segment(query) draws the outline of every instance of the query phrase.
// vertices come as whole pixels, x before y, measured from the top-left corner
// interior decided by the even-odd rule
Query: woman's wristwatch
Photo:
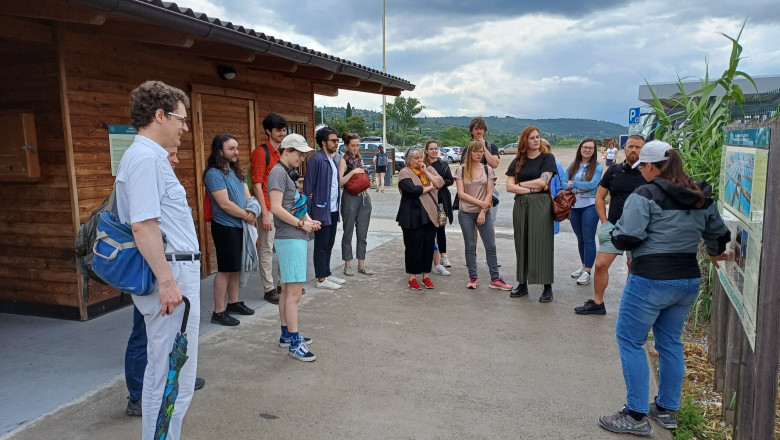
[[[304,225],[304,220],[302,219],[301,218],[298,222],[297,227],[298,229],[302,229]]]

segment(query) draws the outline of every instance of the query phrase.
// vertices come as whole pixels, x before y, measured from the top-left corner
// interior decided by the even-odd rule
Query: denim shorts
[[[307,257],[308,245],[308,241],[303,239],[274,239],[274,247],[276,251],[279,264],[281,283],[297,283],[306,281],[308,255]]]
[[[598,235],[599,243],[598,252],[601,253],[623,255],[624,252],[614,247],[611,240],[611,233],[615,226],[608,221],[600,225]]]

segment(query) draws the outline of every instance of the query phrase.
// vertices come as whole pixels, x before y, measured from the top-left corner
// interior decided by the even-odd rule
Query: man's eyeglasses
[[[337,138],[335,139],[328,139],[328,142],[337,143],[338,143],[338,139]]]
[[[182,125],[186,125],[187,123],[187,118],[186,116],[177,114],[172,112],[168,112],[167,115],[172,116],[179,119],[182,123]]]

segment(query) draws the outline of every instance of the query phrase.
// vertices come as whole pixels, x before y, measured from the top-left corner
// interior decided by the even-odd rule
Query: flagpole
[[[383,93],[382,97],[383,105],[382,119],[383,135],[382,137],[383,141],[382,145],[385,147],[385,151],[387,154],[387,147],[386,112],[386,95]],[[383,73],[386,73],[386,68],[385,49],[386,45],[385,36],[385,0],[383,0],[382,25],[383,56]]]

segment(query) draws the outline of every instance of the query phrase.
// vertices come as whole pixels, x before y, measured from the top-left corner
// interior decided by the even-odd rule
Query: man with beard
[[[236,326],[241,322],[230,314],[250,315],[254,314],[254,310],[246,306],[243,301],[238,301],[240,275],[243,244],[243,222],[254,225],[256,221],[255,215],[245,207],[250,196],[249,189],[239,163],[239,145],[237,140],[232,134],[224,133],[216,136],[211,143],[212,150],[206,164],[203,180],[210,198],[213,217],[211,224],[211,232],[216,252],[218,271],[214,278],[213,291],[215,305],[211,320],[212,323],[228,326]]]
[[[334,244],[339,216],[340,195],[339,188],[339,173],[334,157],[338,149],[338,135],[332,127],[324,127],[316,132],[315,141],[320,148],[308,161],[305,174],[303,189],[308,198],[308,213],[312,219],[321,222],[321,228],[314,232],[314,247],[312,259],[317,280],[316,287],[333,290],[340,289],[346,280],[333,276],[330,270],[330,258]]]
[[[595,203],[596,210],[601,222],[598,236],[599,240],[599,246],[593,273],[594,298],[586,301],[584,305],[574,308],[576,314],[587,314],[606,315],[606,309],[603,301],[604,293],[609,281],[608,271],[615,258],[624,253],[612,246],[611,233],[622,214],[624,203],[630,194],[637,188],[647,183],[638,168],[632,168],[633,164],[639,159],[639,153],[646,141],[641,135],[633,135],[628,138],[625,147],[626,162],[621,164],[609,167],[600,181]],[[608,193],[610,197],[609,214],[607,215],[605,199]],[[627,256],[626,263],[630,274],[630,260]],[[572,276],[582,275],[575,272]]]

